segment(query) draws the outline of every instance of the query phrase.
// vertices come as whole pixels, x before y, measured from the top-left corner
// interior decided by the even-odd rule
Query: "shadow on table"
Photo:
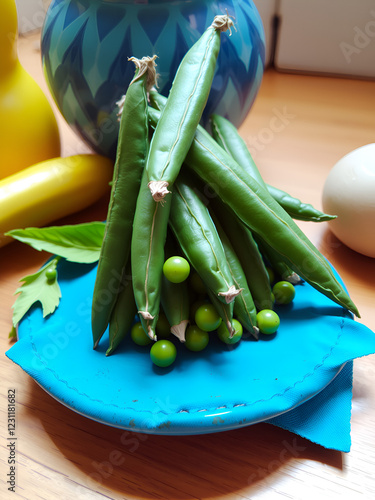
[[[356,252],[345,245],[327,228],[324,232],[319,247],[320,251],[325,255],[334,267],[341,270],[341,277],[345,280],[345,275],[351,275],[355,276],[355,279],[369,286],[373,286],[375,275],[375,258],[371,258]]]
[[[77,485],[77,498],[85,498],[90,490],[97,491],[111,498],[121,498],[125,495],[133,495],[138,498],[204,499],[246,490],[247,494],[274,479],[274,475],[296,459],[308,459],[342,470],[343,458],[341,452],[326,449],[296,435],[271,425],[262,423],[236,430],[212,434],[192,436],[159,436],[142,434],[109,427],[86,418],[61,405],[30,379],[30,400],[26,410],[39,418],[45,430],[63,456],[83,472],[84,476],[73,476],[68,479]]]

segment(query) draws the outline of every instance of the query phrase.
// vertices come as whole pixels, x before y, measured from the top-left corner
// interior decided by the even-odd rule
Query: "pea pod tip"
[[[183,343],[186,341],[185,335],[187,326],[188,326],[189,322],[189,320],[182,320],[180,323],[171,327],[171,333],[175,336]]]
[[[164,200],[165,196],[171,192],[168,189],[169,183],[166,181],[150,181],[148,184],[151,194],[153,198],[156,202],[160,202]]]
[[[293,273],[286,277],[285,280],[294,285],[296,285],[302,283],[303,280],[301,278],[297,273],[293,272]]]
[[[230,286],[228,290],[224,292],[219,292],[218,295],[225,298],[225,302],[228,304],[234,301],[235,297],[239,295],[243,290],[243,288],[239,289],[235,289],[237,288],[233,285],[231,286]]]
[[[252,333],[251,331],[250,333],[257,342],[259,339],[259,335],[260,331],[258,327],[256,326],[254,326],[253,329]]]
[[[147,74],[146,81],[146,92],[149,92],[157,87],[157,82],[159,75],[156,71],[156,66],[155,59],[157,58],[157,55],[152,56],[145,56],[141,59],[134,57],[129,57],[127,60],[133,62],[138,70],[129,85],[129,87],[136,81],[140,79],[143,75]],[[118,121],[120,121],[122,116],[126,97],[126,93],[115,103],[118,109],[117,113]]]
[[[228,30],[229,30],[229,34],[231,35],[231,29],[233,26],[235,30],[236,29],[234,25],[233,16],[229,16],[228,13],[227,14],[214,16],[215,17],[211,25],[212,28],[219,31],[224,32]]]

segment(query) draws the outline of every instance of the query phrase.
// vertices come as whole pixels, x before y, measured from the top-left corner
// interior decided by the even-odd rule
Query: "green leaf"
[[[105,222],[91,222],[73,225],[55,226],[40,228],[31,227],[24,229],[17,229],[7,232],[6,235],[10,236],[22,242],[27,244],[40,251],[46,251],[60,256],[71,262],[82,263],[93,263],[98,261],[103,240],[105,228]]]
[[[39,302],[41,303],[44,317],[54,312],[60,303],[61,293],[60,288],[56,279],[49,281],[46,275],[46,270],[56,266],[59,259],[58,257],[47,263],[36,273],[27,276],[19,280],[24,283],[16,290],[15,294],[19,294],[13,306],[13,324],[15,327],[22,318],[34,303]]]
[[[9,339],[13,339],[17,338],[17,331],[15,326],[13,325],[11,330],[8,336]]]

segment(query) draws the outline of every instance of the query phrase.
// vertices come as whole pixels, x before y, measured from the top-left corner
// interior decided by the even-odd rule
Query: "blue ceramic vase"
[[[252,0],[226,0],[217,2],[212,0],[52,0],[42,32],[42,57],[44,73],[52,94],[60,111],[68,123],[94,151],[111,157],[115,156],[118,132],[117,107],[116,103],[125,92],[134,74],[134,64],[128,61],[128,56],[140,57],[157,54],[157,70],[159,74],[159,90],[164,96],[168,94],[177,68],[184,55],[211,23],[215,15],[227,13],[235,18],[235,30],[222,34],[222,43],[212,88],[202,120],[203,125],[207,126],[208,118],[213,112],[224,115],[237,126],[241,124],[251,107],[257,94],[263,75],[265,50],[263,25]]]

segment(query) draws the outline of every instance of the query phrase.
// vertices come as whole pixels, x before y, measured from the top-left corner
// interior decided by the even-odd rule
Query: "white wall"
[[[272,52],[274,17],[279,16],[279,27],[275,50],[275,67],[284,71],[310,72],[375,78],[375,0],[253,0],[262,18],[266,36],[266,64],[270,63]],[[17,4],[20,33],[26,33],[37,29],[42,26],[46,10],[51,0],[15,0]]]
[[[279,11],[280,20],[275,62],[277,68],[287,71],[310,72],[367,77],[375,78],[375,0],[280,0]]]
[[[266,57],[266,66],[268,66],[270,62],[272,54],[273,34],[273,23],[277,8],[277,0],[253,0],[256,7],[262,19],[263,24],[265,33]]]

